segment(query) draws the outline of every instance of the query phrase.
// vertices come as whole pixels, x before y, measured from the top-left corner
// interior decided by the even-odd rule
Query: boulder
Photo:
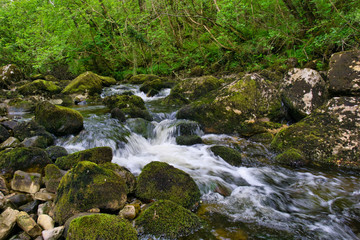
[[[57,158],[65,156],[69,155],[68,154],[67,150],[63,147],[59,146],[51,146],[45,149],[45,150],[51,160],[55,162]]]
[[[64,230],[64,226],[60,226],[49,230],[46,230],[42,231],[42,236],[43,240],[55,240],[59,239],[62,235]]]
[[[83,118],[81,114],[77,111],[69,108],[58,106],[53,105],[48,102],[41,102],[36,106],[35,113],[35,121],[41,125],[43,125],[47,131],[56,135],[56,136],[60,136],[72,134],[78,134],[83,128]]]
[[[8,131],[4,126],[0,125],[0,143],[4,142],[6,140],[10,137],[10,133]]]
[[[16,223],[16,219],[19,212],[19,211],[13,209],[9,207],[6,210],[1,213],[0,218],[0,239],[2,240],[7,239],[8,235],[10,234]]]
[[[189,146],[197,144],[199,144],[203,143],[203,142],[200,136],[196,135],[183,135],[185,136],[180,136],[176,137],[176,143],[179,145],[184,145]]]
[[[183,107],[177,112],[177,119],[188,119],[196,121],[202,126],[205,132],[210,133],[217,133],[238,134],[245,137],[250,137],[256,134],[262,133],[267,131],[266,124],[261,120],[267,118],[271,121],[276,121],[281,120],[284,116],[282,110],[282,106],[279,93],[272,82],[266,80],[257,74],[248,74],[215,91],[209,93],[201,99]]]
[[[12,64],[8,64],[8,65],[1,67],[0,68],[0,87],[5,88],[9,88],[10,85],[17,82],[21,81],[23,79],[23,75],[21,71],[16,65]]]
[[[125,122],[126,118],[126,117],[122,110],[116,107],[117,108],[113,108],[111,111],[111,117],[117,119],[121,122]]]
[[[41,182],[41,174],[37,173],[30,173],[24,172],[20,170],[17,170],[14,174],[13,178],[11,182],[11,188],[16,191],[24,192],[33,194],[39,191]]]
[[[119,239],[134,240],[138,239],[136,230],[133,228],[132,224],[125,219],[113,215],[107,214],[94,214],[76,218],[71,221],[67,235],[67,240],[76,240],[80,239],[95,240],[99,239],[108,240],[115,240]]]
[[[54,83],[50,81],[40,80],[36,80],[34,81],[26,84],[18,88],[19,93],[20,93],[25,96],[34,95],[41,95],[50,96],[54,94],[60,93],[62,90],[62,88],[58,86]]]
[[[41,229],[48,230],[53,229],[54,227],[55,222],[50,216],[45,214],[42,214],[38,216],[37,223],[39,225],[43,228]]]
[[[33,238],[37,238],[36,237],[41,235],[42,230],[40,226],[25,212],[19,212],[16,217],[17,225],[30,236]]]
[[[329,90],[333,96],[360,96],[360,50],[355,50],[353,51],[349,51],[336,53],[331,56],[330,60],[328,73],[329,85]]]
[[[41,142],[42,142],[44,146],[48,146],[53,144],[54,140],[54,138],[50,133],[45,130],[45,128],[33,120],[25,122],[22,122],[16,125],[13,129],[14,136],[20,140],[20,141],[24,141],[25,139],[29,139],[33,137],[40,136],[41,138],[37,140]]]
[[[109,86],[115,84],[116,84],[116,80],[112,78],[100,76],[92,72],[88,71],[88,72],[83,73],[69,83],[62,92],[62,93],[67,94],[86,93],[90,93],[88,94],[92,95],[96,93],[101,93],[103,87],[105,86]]]
[[[135,192],[136,196],[142,199],[167,199],[179,204],[187,208],[191,207],[200,200],[200,192],[198,187],[195,182],[190,175],[181,170],[174,167],[164,162],[159,162],[155,161],[146,165],[143,169],[138,178],[137,187]]]
[[[111,161],[113,157],[112,150],[110,147],[96,147],[94,148],[85,150],[77,152],[58,158],[57,159],[55,163],[60,169],[67,170],[71,168],[81,161],[88,161],[100,164],[108,162],[112,162]]]
[[[328,166],[332,167],[337,166],[343,168],[360,169],[359,157],[360,153],[360,137],[359,133],[360,121],[360,97],[334,97],[326,104],[316,110],[309,116],[297,123],[280,131],[275,137],[270,146],[280,153],[290,149],[297,149],[297,155],[303,156],[305,160],[300,160],[301,164],[312,165],[324,167]],[[288,157],[282,158],[281,162],[287,165],[295,165],[290,161],[286,163],[283,159],[289,159]]]
[[[11,179],[13,174],[16,170],[20,170],[28,172],[34,172],[41,173],[47,164],[53,163],[48,157],[45,151],[39,148],[32,148],[18,147],[18,148],[4,150],[4,151],[0,152],[0,164],[1,174],[5,176],[6,178]]]
[[[101,167],[94,163],[86,161],[80,162],[63,177],[58,188],[57,196],[55,200],[55,220],[61,224],[65,222],[68,218],[77,213],[81,212],[85,212],[93,208],[98,208],[110,211],[118,211],[124,206],[127,199],[127,194],[128,190],[125,182],[120,176],[113,171],[107,168]]]
[[[231,165],[239,167],[240,165],[241,167],[242,159],[241,153],[232,148],[224,146],[213,146],[209,149],[214,153],[215,156],[219,156],[225,161]]]
[[[288,109],[291,117],[297,121],[298,121],[307,116],[314,110],[322,105],[326,102],[328,95],[326,83],[318,72],[314,70],[308,68],[302,69],[297,68],[293,68],[287,72],[282,82],[281,87],[281,93],[283,102]]]
[[[132,193],[135,191],[137,180],[136,182],[136,177],[126,168],[114,163],[109,162],[107,163],[99,165],[101,166],[112,170],[120,176],[122,177],[126,184],[128,189],[128,193]]]
[[[200,218],[187,209],[171,201],[167,200],[161,200],[151,204],[136,220],[135,223],[136,227],[141,235],[153,235],[157,238],[172,239],[179,239],[189,235],[200,229],[202,225]]]
[[[65,175],[65,172],[61,170],[54,164],[48,164],[45,168],[45,176],[43,179],[43,180],[45,183],[46,189],[48,192],[55,193],[57,192],[57,189],[63,176]]]
[[[148,82],[154,80],[159,79],[159,76],[151,74],[137,74],[139,75],[135,75],[131,77],[128,81],[128,83],[133,84],[141,84],[145,82]]]
[[[301,167],[307,164],[305,157],[304,157],[302,152],[297,149],[291,148],[289,148],[280,154],[275,157],[275,162],[276,162],[282,165],[287,165],[291,167]]]
[[[0,145],[0,149],[11,148],[15,148],[21,146],[21,142],[16,138],[14,137],[10,137],[2,143]]]
[[[200,125],[196,122],[192,121],[180,121],[176,123],[176,127],[175,132],[177,136],[188,135],[197,135],[201,133]]]

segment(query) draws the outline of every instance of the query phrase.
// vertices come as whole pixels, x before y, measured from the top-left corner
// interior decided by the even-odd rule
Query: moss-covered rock
[[[62,88],[58,86],[54,83],[50,81],[42,80],[39,79],[32,82],[26,84],[18,88],[18,90],[21,94],[25,96],[32,95],[36,95],[40,94],[43,95],[47,95],[51,96],[52,94],[56,94],[61,92],[62,90]]]
[[[11,149],[0,152],[0,165],[1,173],[7,178],[11,178],[13,174],[16,170],[22,170],[28,172],[36,172],[41,173],[46,165],[52,163],[48,157],[45,151],[39,148],[30,148],[20,147],[18,148]]]
[[[242,157],[240,152],[236,151],[236,150],[229,147],[223,146],[213,146],[209,149],[214,153],[215,156],[220,156],[220,157],[231,165],[236,166],[241,166],[242,161]]]
[[[300,167],[306,165],[306,160],[301,151],[297,149],[291,148],[290,148],[275,157],[275,161],[280,164],[285,165],[287,165],[293,167]]]
[[[66,94],[83,93],[88,93],[92,95],[96,93],[101,93],[103,87],[112,85],[116,83],[116,80],[112,78],[100,76],[92,72],[88,71],[80,75],[69,83],[62,92],[62,93]]]
[[[37,136],[42,137],[41,139],[38,139],[39,143],[42,147],[46,147],[52,145],[54,141],[54,137],[48,132],[46,131],[44,127],[40,125],[36,122],[32,120],[27,122],[22,122],[18,124],[14,127],[13,132],[14,136],[20,140],[20,141],[24,141],[25,139],[30,138]]]
[[[70,169],[78,163],[82,161],[88,161],[93,162],[99,164],[109,162],[111,162],[113,156],[111,147],[96,147],[89,149],[85,150],[76,152],[62,157],[57,158],[56,162],[54,163],[60,168],[66,170]]]
[[[182,94],[177,92],[171,91],[169,95],[162,100],[162,104],[176,106],[182,106],[190,103],[190,100],[189,100],[182,95]]]
[[[122,178],[112,170],[107,168],[101,167],[94,163],[85,161],[79,163],[66,174],[61,180],[55,201],[55,220],[61,224],[63,224],[68,218],[77,213],[81,212],[85,212],[93,208],[98,208],[110,211],[119,211],[126,203],[128,190],[126,184]]]
[[[180,136],[185,135],[194,135],[198,134],[201,130],[200,131],[200,126],[197,122],[193,121],[188,121],[184,120],[186,121],[178,121],[176,124],[176,131],[175,129],[176,135]]]
[[[350,96],[348,95],[360,96],[360,50],[355,50],[353,51],[341,52],[333,54],[330,59],[328,75],[329,83],[329,89],[332,95],[339,96]]]
[[[71,134],[76,134],[80,132],[83,128],[83,118],[81,114],[77,111],[69,108],[58,106],[53,105],[48,102],[42,102],[37,105],[35,111],[35,121],[41,125],[45,127],[46,130],[56,135],[57,136],[61,136]]]
[[[120,109],[116,107],[117,108],[113,108],[111,111],[111,117],[117,119],[121,122],[125,122],[126,121],[126,117],[124,112]]]
[[[141,173],[138,178],[138,182],[136,190],[136,196],[143,199],[167,199],[179,204],[187,208],[193,206],[200,198],[200,192],[198,187],[190,175],[166,163],[154,161],[146,165],[143,169]]]
[[[23,78],[23,74],[19,68],[16,65],[12,64],[8,64],[8,65],[1,67],[0,68],[0,87],[5,88],[9,88],[10,85],[17,82],[21,81]]]
[[[114,215],[106,214],[94,214],[92,215],[84,216],[73,219],[70,223],[69,229],[67,235],[67,240],[77,240],[81,239],[94,240],[102,239],[103,240],[137,240],[137,231],[133,227],[130,222],[124,219]]]
[[[109,162],[107,163],[101,164],[100,166],[111,169],[112,170],[116,173],[122,177],[126,184],[128,188],[128,193],[134,193],[136,186],[137,181],[136,180],[135,176],[126,168],[114,163]]]
[[[275,137],[271,144],[272,148],[279,152],[283,152],[289,149],[296,149],[303,153],[305,159],[305,163],[317,166],[336,166],[344,168],[360,169],[360,151],[359,142],[360,136],[358,131],[360,122],[360,97],[336,97],[331,99],[328,103],[314,111],[311,115],[285,129],[281,130]]]
[[[147,81],[142,84],[139,90],[145,93],[149,96],[153,96],[157,94],[161,90],[165,88],[171,88],[174,84],[174,82],[170,81],[166,80],[168,79],[163,79],[159,78],[151,81]]]
[[[200,136],[196,135],[182,135],[184,136],[180,136],[176,137],[176,143],[179,145],[183,145],[190,146],[195,144],[199,144],[203,143],[202,138]]]
[[[282,107],[279,93],[271,82],[265,80],[257,74],[249,74],[225,86],[218,90],[211,92],[201,99],[183,107],[177,112],[177,118],[182,119],[189,119],[199,122],[204,128],[205,132],[212,133],[236,133],[242,136],[249,137],[267,131],[261,119],[268,118],[273,121],[280,120],[283,116]]]
[[[150,204],[152,205],[148,208],[136,219],[135,224],[138,230],[141,235],[152,235],[157,238],[172,239],[178,239],[189,235],[200,229],[202,226],[201,220],[195,214],[179,205],[171,201],[167,200],[161,200]]]
[[[67,156],[68,154],[67,150],[63,147],[59,146],[51,146],[45,149],[50,159],[55,162],[57,158],[64,157],[62,156]]]
[[[251,141],[257,142],[268,145],[271,144],[272,140],[274,139],[274,135],[272,133],[268,132],[263,132],[265,133],[261,133],[254,135],[248,139]]]
[[[288,109],[289,109],[289,113],[292,118],[298,121],[307,116],[314,110],[322,105],[326,102],[328,95],[327,87],[325,82],[321,76],[317,71],[307,68],[303,69],[295,68],[288,71],[283,80],[281,86],[281,93],[283,102]]]
[[[54,164],[49,164],[44,168],[45,175],[43,179],[44,182],[46,187],[46,191],[52,193],[56,193],[59,185],[62,178],[65,174],[65,172],[60,169]]]
[[[25,138],[23,142],[21,144],[25,147],[31,147],[46,148],[50,145],[52,145],[54,140],[53,138],[48,138],[44,136],[32,136],[34,137],[26,138]]]
[[[128,83],[133,84],[143,84],[145,82],[149,82],[156,79],[159,79],[159,76],[151,74],[137,74],[139,75],[135,75],[131,77],[128,81]]]

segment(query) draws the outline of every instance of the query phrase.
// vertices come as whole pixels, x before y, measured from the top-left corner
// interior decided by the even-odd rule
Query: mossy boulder
[[[0,87],[5,88],[7,88],[14,83],[21,81],[23,78],[23,74],[19,68],[15,65],[13,64],[9,64],[2,67],[0,67]]]
[[[349,96],[351,95],[356,96],[360,96],[360,50],[355,50],[353,51],[349,51],[336,53],[332,55],[330,59],[328,75],[329,83],[329,90],[333,96]]]
[[[280,131],[275,137],[271,144],[272,148],[281,153],[292,148],[298,150],[305,159],[304,163],[307,165],[312,165],[324,167],[328,166],[355,169],[360,169],[360,161],[359,163],[360,151],[359,142],[360,136],[358,131],[360,122],[360,97],[336,97],[331,99],[328,103],[319,108],[307,117],[295,124]]]
[[[159,79],[159,76],[151,74],[137,74],[139,75],[135,75],[131,77],[128,81],[128,83],[133,84],[143,84],[145,82],[149,82],[156,79]]]
[[[49,164],[44,168],[45,175],[43,179],[44,183],[45,183],[46,189],[47,192],[56,193],[59,185],[62,178],[65,174],[65,172],[60,169],[54,164]]]
[[[178,121],[176,124],[176,129],[175,131],[176,135],[180,136],[185,135],[195,135],[200,133],[201,131],[201,127],[197,122],[193,121],[190,121],[184,120],[182,121]]]
[[[116,107],[117,108],[113,108],[111,111],[111,118],[114,118],[120,121],[120,122],[124,122],[126,121],[126,117],[124,112],[120,109]]]
[[[147,94],[147,96],[153,96],[159,93],[159,91],[165,88],[171,88],[174,84],[174,82],[170,81],[166,80],[168,79],[159,78],[153,80],[144,82],[141,86],[139,90]]]
[[[42,102],[37,105],[35,111],[35,121],[41,125],[45,127],[45,129],[51,133],[55,134],[56,136],[60,136],[79,133],[83,128],[83,117],[78,111],[68,108],[54,105],[48,102]]]
[[[96,74],[92,72],[88,71],[88,72],[83,73],[69,83],[62,92],[62,93],[67,94],[84,93],[88,93],[92,95],[96,93],[101,93],[103,87],[108,86],[115,84],[116,84],[116,80],[112,78],[108,77],[103,77]]]
[[[263,133],[267,131],[262,119],[266,118],[272,121],[276,121],[281,120],[284,115],[282,110],[282,106],[279,93],[273,83],[266,80],[257,74],[248,74],[215,91],[211,92],[199,100],[183,107],[177,112],[177,119],[188,119],[196,121],[201,124],[205,132],[210,133],[219,133],[238,134],[246,137],[250,137],[256,134]]]
[[[33,148],[17,147],[19,148],[10,149],[0,152],[0,163],[1,175],[3,175],[7,178],[11,178],[13,174],[16,170],[20,170],[28,172],[34,172],[41,173],[47,164],[51,164],[52,162],[48,157],[45,151],[39,148]]]
[[[111,147],[96,147],[89,149],[85,150],[76,152],[62,157],[57,158],[56,162],[54,163],[60,168],[66,170],[70,169],[78,163],[82,161],[89,161],[95,163],[100,164],[108,162],[111,162],[113,156]]]
[[[161,103],[165,105],[180,106],[182,106],[190,103],[191,101],[186,98],[180,93],[172,91],[171,91],[169,95],[163,99]]]
[[[94,215],[82,216],[74,219],[70,222],[69,229],[67,235],[67,240],[77,240],[79,239],[96,240],[100,239],[105,240],[137,240],[137,232],[134,228],[131,223],[124,219],[114,215],[106,214],[92,214]]]
[[[54,83],[50,81],[42,80],[39,79],[32,82],[26,84],[18,88],[18,90],[21,94],[25,96],[32,95],[43,95],[50,96],[54,94],[60,93],[62,90],[62,88],[58,86]]]
[[[241,166],[242,161],[242,157],[240,152],[236,151],[236,150],[229,147],[223,146],[213,146],[209,149],[214,153],[215,156],[219,156],[225,161],[231,165],[236,166]]]
[[[292,148],[290,148],[275,157],[275,162],[276,162],[282,165],[287,165],[291,167],[300,167],[306,165],[306,160],[303,154],[300,150]]]
[[[126,184],[122,178],[112,170],[87,161],[79,162],[75,167],[74,167],[63,177],[57,190],[57,196],[55,200],[55,220],[61,224],[62,224],[70,217],[76,214],[76,213],[85,212],[93,208],[97,208],[109,211],[119,211],[126,203],[128,190]]]
[[[27,138],[35,137],[36,136],[40,136],[43,138],[40,140],[44,142],[46,146],[52,145],[54,141],[54,137],[50,133],[46,131],[44,127],[33,120],[31,120],[27,122],[21,122],[14,127],[13,131],[14,137],[18,138],[21,141],[23,141]]]
[[[64,157],[62,156],[67,156],[68,154],[67,150],[63,147],[59,146],[51,146],[45,149],[50,159],[55,162],[57,158]]]
[[[193,78],[184,80],[175,85],[171,92],[178,93],[182,94],[185,97],[191,100],[196,100],[205,95],[209,92],[216,89],[220,88],[224,82],[224,81],[213,76],[202,76],[204,77]]]
[[[325,103],[327,99],[328,95],[327,86],[325,82],[321,76],[317,71],[307,68],[303,69],[295,68],[288,71],[283,80],[281,86],[281,93],[283,102],[289,110],[289,114],[294,120],[298,121],[307,116],[315,109],[319,107]]]
[[[136,188],[137,180],[136,182],[136,177],[126,168],[114,163],[109,162],[99,165],[102,167],[108,168],[112,170],[116,173],[122,177],[126,184],[128,188],[128,193],[134,193],[134,192]]]
[[[182,237],[185,237],[197,231],[202,227],[202,223],[198,216],[193,213],[187,209],[171,201],[167,200],[160,200],[153,203],[135,220],[135,224],[140,234],[145,236],[152,235],[157,238],[164,239],[178,239]]]
[[[200,200],[200,192],[198,187],[195,182],[190,175],[181,170],[174,167],[166,163],[154,161],[146,165],[139,176],[136,191],[136,196],[142,199],[166,199],[170,200],[187,208],[192,206]]]
[[[184,136],[180,136],[176,137],[176,143],[179,145],[191,146],[192,145],[199,144],[203,143],[202,138],[200,136],[196,135],[182,135]]]

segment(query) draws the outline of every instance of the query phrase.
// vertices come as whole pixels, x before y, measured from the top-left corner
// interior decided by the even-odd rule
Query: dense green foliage
[[[144,73],[167,74],[200,65],[210,71],[227,70],[234,68],[252,70],[270,66],[274,64],[283,64],[287,58],[296,57],[301,64],[315,60],[318,68],[322,68],[330,56],[334,52],[358,47],[360,34],[360,2],[356,0],[274,0],[261,1],[243,0],[238,1],[230,0],[217,1],[195,0],[174,1],[134,0],[125,1],[103,0],[1,0],[0,5],[0,65],[14,63],[31,72],[50,70],[59,77],[66,78],[65,69],[69,67],[69,71],[76,74],[89,70],[105,74],[112,74],[120,77],[132,73]]]

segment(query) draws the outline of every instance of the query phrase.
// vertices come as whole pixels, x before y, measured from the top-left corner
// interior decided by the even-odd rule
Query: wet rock
[[[9,234],[10,234],[16,223],[16,219],[19,212],[20,211],[15,210],[11,208],[7,208],[4,212],[1,213],[0,218],[0,239],[6,239]]]
[[[14,194],[7,195],[6,198],[11,204],[17,208],[30,202],[33,200],[30,194],[16,193],[12,193]]]
[[[83,73],[69,83],[62,92],[62,93],[67,94],[84,93],[88,93],[92,95],[96,93],[101,93],[103,87],[105,86],[109,86],[115,84],[116,84],[116,80],[112,78],[100,76],[92,72],[88,71],[88,72]]]
[[[3,88],[9,88],[10,85],[17,82],[21,81],[23,79],[23,75],[21,71],[16,65],[12,64],[8,64],[8,65],[1,67],[0,68],[0,86]]]
[[[41,229],[48,230],[53,229],[54,227],[55,222],[50,216],[45,214],[42,214],[38,216],[37,223],[39,225],[43,228]]]
[[[65,172],[60,169],[54,164],[48,164],[45,168],[45,176],[43,180],[44,180],[46,188],[47,191],[51,193],[56,193],[57,191],[57,189],[63,176],[64,176],[66,172]]]
[[[196,121],[203,127],[205,132],[210,133],[225,133],[232,134],[236,133],[242,136],[250,137],[256,134],[262,133],[267,131],[263,123],[260,119],[267,118],[272,121],[277,121],[284,117],[279,93],[273,83],[266,80],[257,74],[248,74],[243,77],[232,82],[222,87],[215,91],[209,93],[201,99],[183,107],[177,112],[177,119],[188,119]]]
[[[20,140],[21,141],[25,141],[23,140],[28,139],[28,145],[30,145],[31,140],[29,140],[30,138],[38,136],[39,136],[43,137],[39,139],[35,138],[33,140],[41,145],[47,146],[52,145],[54,141],[54,137],[48,132],[45,129],[45,128],[36,122],[32,120],[31,121],[25,122],[20,123],[15,126],[13,130],[14,134],[14,136]]]
[[[112,170],[120,176],[122,177],[126,184],[128,189],[128,193],[132,193],[135,191],[137,180],[136,182],[136,177],[126,168],[114,163],[109,162],[107,163],[99,165],[102,167],[108,168]]]
[[[11,148],[15,148],[21,146],[21,142],[16,138],[14,137],[10,137],[2,143],[0,145],[0,149]]]
[[[55,134],[57,136],[62,136],[72,134],[78,134],[83,128],[83,118],[81,114],[77,111],[69,108],[57,106],[53,105],[48,102],[41,102],[36,106],[35,113],[35,121],[41,125],[45,127],[45,129],[51,133]]]
[[[306,164],[320,166],[324,167],[328,166],[332,167],[336,166],[344,168],[360,169],[359,157],[360,141],[359,131],[360,121],[360,97],[336,97],[331,99],[328,103],[314,111],[310,116],[291,126],[280,131],[275,137],[271,144],[272,148],[281,153],[289,149],[296,149],[306,160]]]
[[[42,230],[40,226],[25,212],[19,212],[16,217],[17,225],[24,231],[33,238],[34,238],[41,235]]]
[[[144,137],[145,138],[149,138],[153,136],[153,130],[155,129],[155,125],[153,123],[142,118],[131,118],[126,121],[127,126],[131,129],[131,131],[140,135]]]
[[[22,211],[23,211],[29,214],[34,213],[36,213],[38,206],[40,203],[41,202],[37,200],[33,200],[35,201],[32,201],[26,204],[19,207],[19,210]]]
[[[64,230],[64,226],[60,226],[49,230],[46,230],[42,231],[42,236],[44,240],[56,240],[60,238],[61,237]]]
[[[191,121],[181,121],[176,124],[176,129],[175,131],[178,136],[187,135],[198,135],[201,131],[200,126],[197,122]]]
[[[287,165],[293,167],[301,167],[305,165],[306,165],[307,162],[302,152],[296,149],[292,148],[290,148],[275,157],[275,161],[280,164],[285,165]]]
[[[135,75],[131,77],[128,81],[128,83],[133,84],[141,84],[145,82],[148,82],[154,80],[159,79],[159,76],[151,74],[137,74],[139,75]]]
[[[140,211],[140,205],[138,204],[126,204],[122,210],[120,210],[119,215],[120,217],[131,220],[136,218]]]
[[[73,153],[63,157],[58,158],[55,163],[60,169],[67,170],[71,168],[81,161],[88,161],[100,164],[108,162],[112,162],[111,161],[113,157],[112,150],[110,147],[95,147],[97,148],[93,148]]]
[[[0,125],[0,143],[4,142],[4,141],[10,137],[10,135],[8,131],[4,126]]]
[[[67,156],[68,154],[67,150],[63,147],[59,146],[51,146],[45,149],[50,159],[55,162],[56,159],[60,157]]]
[[[141,91],[147,94],[148,97],[153,96],[159,93],[162,89],[167,88],[171,88],[174,84],[174,82],[166,79],[160,78],[149,81],[146,81],[141,85],[140,90]]]
[[[330,59],[328,75],[329,83],[329,89],[332,95],[337,96],[347,96],[351,95],[356,96],[360,96],[360,50],[355,50],[353,51],[341,52],[333,54]]]
[[[315,109],[319,107],[325,103],[328,96],[327,87],[325,82],[317,71],[307,68],[303,69],[295,68],[290,70],[285,76],[282,82],[281,91],[282,99],[285,105],[289,110],[290,116],[297,121],[298,121],[307,116]]]
[[[34,102],[28,100],[20,99],[22,98],[17,98],[9,101],[8,106],[8,112],[26,112],[30,113],[34,111],[35,107],[35,106]]]
[[[52,163],[48,157],[45,151],[39,148],[33,148],[17,147],[19,148],[10,149],[0,152],[0,166],[1,172],[7,179],[11,179],[13,174],[16,170],[20,170],[28,172],[36,172],[41,173],[46,165]]]
[[[180,136],[176,137],[176,143],[179,145],[184,145],[189,146],[197,144],[199,144],[203,143],[203,142],[200,136],[194,135],[186,135],[184,136]]]
[[[122,110],[116,107],[117,108],[113,108],[111,111],[111,117],[117,119],[121,122],[125,122],[126,121],[126,117]]]
[[[178,239],[189,235],[200,229],[202,224],[199,218],[195,214],[179,205],[178,205],[171,201],[167,200],[161,200],[150,204],[152,205],[148,208],[137,218],[135,223],[140,235],[144,235],[149,234],[153,235],[158,238],[174,239]]]
[[[113,215],[107,214],[95,214],[93,215],[84,216],[73,219],[70,224],[66,239],[70,240],[85,239],[93,240],[98,239],[110,240],[111,239],[123,239],[132,240],[138,239],[136,231],[130,223],[126,220]]]
[[[58,188],[58,192],[55,201],[55,220],[61,224],[65,222],[68,218],[77,213],[86,211],[93,208],[98,208],[113,211],[119,210],[124,206],[127,199],[127,194],[128,190],[126,184],[122,178],[112,170],[101,167],[94,163],[85,161],[79,163],[68,172],[62,179]]]
[[[29,173],[19,170],[14,173],[14,174],[13,178],[11,182],[11,188],[16,191],[19,191],[29,193],[35,193],[39,191],[41,182],[41,174],[37,173]]]
[[[231,165],[236,166],[241,166],[242,160],[241,153],[229,147],[223,146],[214,146],[209,149],[213,152],[215,156],[219,156],[224,160]]]
[[[158,162],[154,161],[146,165],[139,176],[136,191],[136,196],[142,199],[167,199],[179,204],[187,208],[192,206],[200,200],[200,192],[196,184],[189,174],[166,163],[162,162]]]
[[[34,199],[42,201],[50,201],[54,200],[56,195],[52,193],[47,192],[46,189],[40,189],[38,193],[37,191],[34,195]]]
[[[34,95],[39,95],[50,96],[54,94],[60,93],[63,89],[54,83],[55,82],[42,80],[39,79],[32,82],[26,84],[18,88],[18,90],[21,94],[25,96]]]

